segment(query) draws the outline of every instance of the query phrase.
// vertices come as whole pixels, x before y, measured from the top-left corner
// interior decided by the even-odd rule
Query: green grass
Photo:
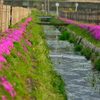
[[[81,45],[75,45],[74,50],[79,52],[80,51],[82,50],[83,46]]]
[[[100,47],[100,41],[95,39],[91,36],[91,33],[87,33],[88,31],[88,29],[86,29],[84,30],[79,27],[75,26],[77,25],[70,24],[64,27],[66,27],[66,28],[76,33],[76,35],[81,36],[81,37],[86,39],[88,41],[95,45],[95,46]],[[51,19],[50,22],[51,23],[55,22],[58,23],[64,23],[64,22],[57,19],[55,19],[55,17]],[[60,31],[62,27],[59,27],[59,29]],[[71,39],[71,41],[72,41],[72,40]]]
[[[77,35],[81,36],[81,37],[86,39],[88,41],[95,45],[95,46],[100,47],[100,41],[99,41],[95,39],[91,36],[91,33],[87,33],[88,31],[88,29],[86,29],[84,30],[74,25],[70,24],[67,26],[65,27],[71,30],[77,34]]]
[[[34,21],[38,22],[41,20],[34,16],[34,13],[33,13],[29,16],[33,16],[33,19],[30,23],[29,21],[29,26],[26,27],[26,30],[28,33],[23,33],[24,38],[19,42],[17,41],[13,42],[15,48],[11,50],[11,54],[9,55],[4,55],[4,56],[7,61],[7,63],[1,63],[9,67],[9,69],[5,69],[3,68],[1,72],[0,70],[0,76],[6,76],[8,81],[9,82],[13,85],[14,89],[16,92],[16,96],[12,99],[9,93],[5,91],[3,86],[0,83],[0,100],[1,100],[1,96],[4,95],[7,99],[8,100],[35,100],[33,99],[40,100],[67,100],[67,98],[65,90],[65,85],[60,75],[55,71],[54,71],[52,63],[48,55],[48,54],[50,51],[45,40],[45,34],[44,34],[42,26],[36,24]],[[30,52],[28,53],[22,49],[22,45],[20,43],[24,44],[28,50]],[[26,39],[30,41],[32,45],[31,47],[27,45],[24,41]],[[18,51],[22,56],[20,58],[17,54]],[[13,28],[17,25],[9,27]],[[32,36],[28,36],[30,35],[28,34],[29,32]],[[24,18],[22,22],[26,21],[25,20]],[[30,25],[33,23],[34,23],[34,25]],[[16,83],[16,85],[13,84]]]
[[[63,21],[56,19],[55,18],[54,16],[52,19],[51,18],[49,22],[52,23],[65,23]]]
[[[62,34],[62,35],[59,36],[59,39],[62,40],[68,40],[70,37],[70,33],[68,31],[64,31]]]
[[[83,50],[81,52],[82,55],[86,55],[84,56],[88,59],[90,59],[93,52],[94,51],[92,51],[88,48],[87,47],[83,48]]]
[[[100,58],[99,58],[93,63],[95,64],[95,68],[100,71]]]
[[[84,54],[87,59],[91,59],[92,63],[93,61],[94,67],[95,68],[100,71],[100,62],[99,64],[100,61],[100,57],[99,59],[100,53],[99,52],[95,52],[95,53],[91,50],[88,48],[81,45],[77,45],[78,41],[78,38],[74,38],[76,37],[72,34],[69,34],[71,35],[67,38],[69,39],[64,39],[66,38],[66,34],[64,33],[69,33],[65,30],[67,29],[63,30],[62,29],[62,26],[58,27],[57,28],[61,31],[62,31],[62,35],[58,37],[60,38],[59,39],[65,40],[69,40],[70,43],[74,43],[75,45],[74,51],[75,50],[76,51],[80,51],[83,56]],[[89,42],[90,42],[95,46],[100,48],[100,41],[95,39],[91,36],[91,33],[88,33],[88,30],[90,29],[86,29],[84,30],[79,27],[78,27],[75,25],[70,24],[64,27],[76,33],[77,36],[80,36],[85,39]],[[53,18],[49,21],[52,23],[55,22],[62,23],[64,22],[57,19]]]

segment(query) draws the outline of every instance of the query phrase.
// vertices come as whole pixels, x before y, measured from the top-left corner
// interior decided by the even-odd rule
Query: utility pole
[[[49,0],[48,1],[48,14],[49,12]]]
[[[45,9],[45,15],[46,13],[46,0],[44,1]]]
[[[29,15],[29,0],[27,0],[28,6],[27,4],[28,12],[28,17]]]
[[[75,3],[76,8],[75,10],[77,13],[77,9],[79,5],[78,3]]]
[[[58,9],[59,3],[54,4],[56,5],[57,11],[57,16],[58,14]]]

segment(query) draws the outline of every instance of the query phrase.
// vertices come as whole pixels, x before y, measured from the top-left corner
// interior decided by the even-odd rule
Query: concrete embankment
[[[84,48],[87,48],[92,52],[89,58],[93,63],[94,64],[94,68],[100,67],[98,61],[99,63],[100,57],[100,48],[96,46],[90,42],[86,40],[86,39],[81,36],[77,35],[77,33],[76,33],[72,30],[71,30],[64,26],[60,26],[59,25],[58,30],[59,28],[63,35],[63,31],[68,31],[71,35],[71,36],[75,37],[72,39],[76,39],[77,41],[76,45],[82,45],[83,47],[82,51],[83,50],[84,52]],[[85,54],[84,54],[85,56],[87,55]],[[98,68],[98,70],[99,70],[99,69]]]

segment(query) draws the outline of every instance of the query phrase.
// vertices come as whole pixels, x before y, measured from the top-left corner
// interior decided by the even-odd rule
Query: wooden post
[[[49,12],[49,0],[48,1],[48,14]]]
[[[85,23],[86,21],[86,10],[85,12]]]
[[[97,12],[97,25],[99,25],[99,20],[98,9]]]
[[[2,4],[0,2],[0,32],[2,32]]]
[[[10,25],[12,25],[12,5],[10,8]]]
[[[45,0],[44,5],[45,3],[45,15],[46,13],[46,0]]]
[[[8,17],[7,14],[8,10],[7,12],[7,6],[6,4],[6,8],[5,11],[6,9],[5,16],[6,14],[5,21],[5,30],[7,30],[7,20],[8,22],[7,17]]]

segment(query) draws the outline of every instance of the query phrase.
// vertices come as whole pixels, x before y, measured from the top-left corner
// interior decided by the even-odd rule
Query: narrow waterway
[[[92,68],[92,64],[91,61],[88,60],[78,52],[74,52],[73,47],[74,49],[74,45],[68,42],[69,41],[64,41],[58,40],[58,35],[61,35],[60,31],[53,26],[42,26],[44,27],[44,31],[47,37],[47,41],[48,45],[53,53],[49,54],[50,57],[52,61],[55,65],[55,69],[62,77],[66,85],[66,91],[68,96],[68,100],[100,100],[100,73],[91,69]]]

